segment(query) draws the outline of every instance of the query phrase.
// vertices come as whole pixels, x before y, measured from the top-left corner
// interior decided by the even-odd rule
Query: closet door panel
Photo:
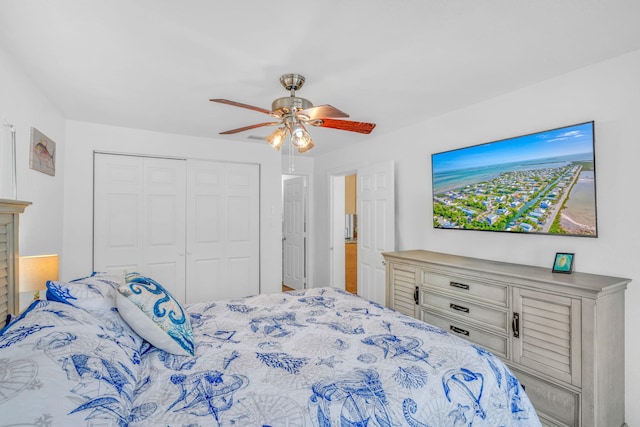
[[[212,285],[223,283],[222,276],[221,265],[222,261],[219,259],[203,259],[194,260],[192,264],[192,273],[189,280],[190,285],[187,291],[187,300],[189,303],[206,301],[224,299],[226,296],[226,285],[216,286]]]
[[[200,195],[195,198],[195,224],[196,228],[194,237],[197,243],[202,244],[212,244],[220,242],[220,197],[216,196],[212,196]]]
[[[186,161],[176,159],[165,159],[107,154],[95,154],[94,212],[94,270],[120,274],[124,271],[135,271],[154,278],[181,301],[185,301],[185,213]]]
[[[139,209],[138,195],[132,194],[112,194],[106,202],[106,216],[108,219],[106,233],[109,240],[109,246],[113,248],[137,248],[139,245],[138,237]]]
[[[184,207],[186,202],[186,161],[173,159],[144,158],[145,178],[144,188],[147,199],[145,206],[145,216],[146,236],[143,270],[158,281],[181,301],[185,301],[186,275],[185,264],[185,226],[186,216]]]
[[[236,197],[229,197],[228,203],[229,233],[229,241],[234,243],[251,242],[251,234],[251,201],[249,197]]]
[[[226,180],[228,237],[227,238],[227,258],[226,273],[229,286],[227,287],[229,297],[240,297],[259,293],[259,201],[259,166],[244,164],[231,164],[227,166]]]
[[[234,298],[258,293],[258,290],[253,291],[255,287],[252,283],[251,269],[253,261],[251,257],[229,257],[227,265],[227,275],[228,279],[227,288],[228,297]]]
[[[259,171],[258,165],[236,164],[193,160],[188,160],[187,206],[191,208],[187,210],[187,245],[188,249],[187,268],[189,286],[187,290],[187,302],[194,302],[251,295],[259,293]]]
[[[224,292],[220,285],[223,281],[221,265],[224,261],[224,214],[223,210],[224,200],[224,163],[189,160],[188,164],[187,205],[191,207],[187,212],[187,245],[189,249],[187,260],[187,266],[189,286],[186,297],[188,303],[223,298]]]
[[[93,270],[98,271],[107,271],[120,275],[124,270],[131,271],[138,271],[142,267],[143,261],[143,216],[144,192],[143,188],[144,178],[144,165],[140,158],[102,154],[95,154],[94,179],[94,263]]]
[[[186,201],[186,161],[175,159],[148,158],[143,158],[144,170],[144,190],[146,198],[144,209],[145,239],[143,249],[144,253],[143,258],[142,272],[157,280],[180,301],[185,302],[186,274],[184,259],[185,255],[185,225],[186,217],[184,208]]]

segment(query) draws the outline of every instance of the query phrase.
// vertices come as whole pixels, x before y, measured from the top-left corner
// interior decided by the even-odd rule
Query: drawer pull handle
[[[419,304],[419,288],[417,285],[415,288],[414,294],[414,298],[415,304]]]
[[[450,284],[450,286],[455,287],[460,289],[469,290],[469,285],[461,283],[451,281]]]
[[[450,325],[450,329],[454,332],[462,335],[469,336],[469,331],[456,327],[457,326]]]
[[[519,317],[519,313],[515,312],[513,313],[512,322],[512,327],[513,335],[515,338],[519,338],[520,332]]]
[[[469,308],[451,303],[450,306],[450,308],[454,310],[459,311],[466,313],[469,313]]]

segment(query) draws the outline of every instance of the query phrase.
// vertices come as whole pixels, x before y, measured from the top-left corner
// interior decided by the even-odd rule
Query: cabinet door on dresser
[[[581,300],[538,291],[513,287],[513,318],[512,361],[520,366],[514,368],[514,372],[525,388],[527,393],[544,425],[570,427],[579,426],[580,398],[578,391],[581,386]],[[531,369],[535,376],[523,371]]]
[[[413,317],[417,317],[417,307],[416,303],[417,295],[418,273],[417,267],[401,263],[391,262],[387,265],[387,305],[392,308],[402,313]]]
[[[552,378],[580,387],[581,383],[581,362],[580,358],[581,338],[581,300],[576,298],[570,298],[532,290],[513,288],[513,308],[514,316],[518,315],[519,319],[514,319],[513,327],[514,333],[512,362],[531,368]]]

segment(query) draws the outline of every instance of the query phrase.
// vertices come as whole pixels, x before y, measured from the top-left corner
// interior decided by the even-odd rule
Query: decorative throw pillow
[[[164,288],[154,280],[136,273],[128,273],[125,277],[125,284],[119,287],[116,297],[117,306],[120,314],[134,331],[154,346],[169,353],[180,355],[194,355],[195,346],[193,332],[187,315],[180,303]]]
[[[89,276],[76,279],[69,282],[55,281],[48,281],[46,284],[47,289],[46,296],[46,300],[61,302],[81,308],[100,309],[111,310],[116,307],[116,290],[123,282],[123,277],[104,272],[94,272]]]

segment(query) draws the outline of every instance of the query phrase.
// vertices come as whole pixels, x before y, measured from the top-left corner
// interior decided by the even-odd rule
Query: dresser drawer
[[[548,420],[547,424],[555,426],[570,427],[579,426],[579,395],[571,391],[543,380],[517,370],[511,367],[512,371],[524,387],[527,395],[531,401],[540,418],[546,421]]]
[[[507,337],[481,330],[463,321],[448,318],[434,313],[426,309],[422,308],[420,312],[421,316],[421,320],[432,325],[440,328],[453,334],[469,340],[488,350],[495,355],[504,358],[508,358],[508,341]]]
[[[451,293],[463,298],[469,298],[483,301],[489,304],[496,305],[504,307],[508,307],[508,289],[506,285],[488,283],[475,279],[437,273],[427,270],[423,270],[422,282],[425,287],[430,288],[439,289],[448,293]]]
[[[507,312],[503,309],[492,308],[479,305],[471,302],[449,297],[448,295],[444,295],[428,290],[422,289],[422,305],[431,309],[443,311],[452,316],[459,317],[469,322],[475,322],[485,327],[496,329],[497,332],[508,333],[509,319]]]

